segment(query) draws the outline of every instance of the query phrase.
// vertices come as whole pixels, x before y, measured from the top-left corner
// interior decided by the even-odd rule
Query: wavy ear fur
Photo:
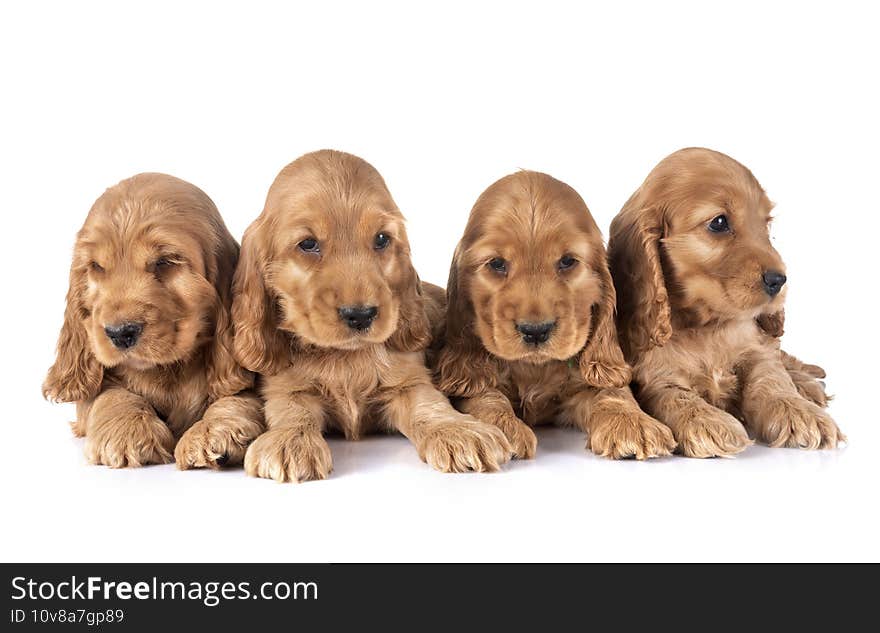
[[[783,308],[777,312],[759,315],[756,320],[760,328],[770,336],[776,338],[780,338],[784,333],[785,314]]]
[[[217,295],[215,310],[214,336],[208,356],[207,369],[209,399],[213,401],[221,397],[230,396],[253,386],[253,375],[239,364],[234,355],[234,330],[231,315],[232,293],[231,288],[233,275],[239,255],[239,247],[230,236],[226,236],[218,257],[218,268],[214,282]]]
[[[631,381],[631,369],[624,359],[618,340],[615,321],[616,305],[616,294],[605,256],[603,251],[595,267],[599,273],[603,290],[602,301],[593,307],[593,326],[590,338],[579,355],[579,366],[584,380],[592,386],[601,388],[624,387]]]
[[[447,300],[446,329],[444,337],[444,344],[437,357],[435,372],[437,376],[439,389],[451,397],[471,397],[497,387],[497,366],[478,338],[474,328],[474,309],[467,295],[465,273],[462,269],[462,246],[459,244],[453,257],[447,287]]]
[[[242,240],[242,247],[232,284],[232,306],[231,313],[234,332],[233,347],[235,359],[244,367],[251,371],[266,374],[273,374],[283,368],[289,360],[290,341],[285,333],[278,329],[276,318],[277,307],[275,299],[270,293],[265,283],[265,256],[262,251],[261,225],[255,223],[248,228]]]
[[[660,242],[663,236],[663,227],[660,210],[653,208],[632,207],[628,204],[612,222],[609,243],[610,268],[618,296],[618,315],[619,333],[623,349],[629,361],[655,346],[663,346],[672,335],[671,317],[668,293],[665,283],[660,252]]]
[[[400,256],[406,258],[405,267],[405,280],[397,292],[400,300],[400,304],[397,328],[388,341],[388,346],[396,351],[407,352],[425,350],[430,343],[432,338],[431,326],[425,309],[423,293],[421,282],[406,252]]]
[[[71,266],[69,287],[63,325],[58,339],[55,363],[50,368],[42,387],[43,396],[55,402],[69,402],[89,400],[98,394],[103,378],[103,367],[92,353],[84,322],[89,314],[83,303],[84,281],[82,274],[75,263]]]

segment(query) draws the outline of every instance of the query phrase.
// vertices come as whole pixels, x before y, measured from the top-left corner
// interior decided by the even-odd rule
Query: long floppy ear
[[[248,370],[265,374],[272,374],[283,368],[289,359],[290,342],[285,333],[278,329],[276,318],[276,302],[266,286],[264,265],[265,257],[262,252],[260,227],[255,222],[244,234],[239,260],[233,277],[231,314],[234,331],[233,347],[235,359]]]
[[[92,353],[84,322],[89,314],[82,301],[86,283],[75,261],[70,270],[70,280],[63,325],[58,339],[55,362],[49,370],[42,387],[43,397],[56,402],[69,402],[89,400],[98,394],[103,378],[103,367]]]
[[[234,330],[231,315],[232,294],[231,290],[233,273],[238,259],[239,251],[238,246],[230,236],[226,236],[218,257],[217,278],[214,282],[217,297],[215,305],[215,329],[208,359],[207,373],[209,397],[212,401],[225,396],[230,396],[253,386],[253,375],[239,364],[234,355]]]
[[[785,316],[784,309],[780,309],[779,311],[771,313],[759,315],[756,320],[760,328],[770,336],[776,338],[780,338],[784,333]]]
[[[400,303],[397,327],[395,331],[388,340],[387,345],[394,350],[403,352],[420,351],[426,349],[431,342],[432,335],[431,327],[425,307],[421,282],[406,252],[400,255],[406,259],[405,266],[404,280],[397,292]]]
[[[609,245],[610,268],[618,296],[618,318],[620,342],[629,361],[655,346],[663,346],[672,335],[671,317],[668,293],[665,283],[660,250],[660,242],[663,236],[663,227],[659,212],[652,208],[626,208],[612,221]]]
[[[631,379],[631,369],[624,359],[618,340],[615,321],[616,305],[616,294],[605,256],[604,250],[597,258],[595,265],[600,278],[603,293],[601,301],[593,307],[592,331],[589,339],[580,354],[579,365],[584,380],[591,386],[602,388],[622,387],[628,385]]]
[[[467,295],[465,273],[462,269],[462,245],[458,244],[451,264],[447,288],[447,308],[444,344],[437,357],[435,372],[440,390],[452,397],[471,397],[491,389],[497,388],[497,365],[482,344],[474,328],[475,315],[473,307]]]

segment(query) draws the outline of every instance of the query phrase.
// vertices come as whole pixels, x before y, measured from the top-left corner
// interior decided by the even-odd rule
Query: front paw
[[[509,460],[512,453],[510,444],[502,431],[496,427],[479,421],[469,416],[460,416],[460,419],[453,419],[431,423],[430,427],[425,430],[417,445],[418,453],[421,459],[437,470],[444,472],[487,472],[496,471]]]
[[[513,457],[520,459],[531,459],[535,457],[537,446],[537,438],[533,430],[520,419],[511,413],[503,413],[493,416],[490,420],[482,416],[477,416],[478,420],[499,428],[503,433],[510,445]]]
[[[612,412],[595,413],[601,418],[594,422],[589,439],[589,447],[592,452],[600,456],[615,459],[634,457],[638,460],[642,460],[670,455],[677,445],[671,429],[634,407],[634,410],[624,410]]]
[[[760,419],[755,420],[755,428],[758,439],[772,447],[785,447],[811,449],[836,448],[840,442],[847,440],[831,417],[819,406],[802,398],[787,397],[768,402],[760,414]]]
[[[237,417],[223,418],[215,418],[199,420],[182,436],[175,449],[174,455],[178,468],[182,470],[206,467],[216,469],[223,467],[241,464],[244,460],[247,447],[263,430],[262,424],[257,420]]]
[[[514,417],[515,424],[511,424],[504,428],[503,431],[512,451],[513,456],[518,459],[531,459],[535,457],[537,446],[537,438],[533,430],[523,422]]]
[[[117,419],[95,423],[89,428],[85,445],[85,454],[89,462],[95,464],[103,464],[112,468],[137,467],[149,464],[163,464],[171,462],[174,448],[174,437],[167,425],[153,413],[145,411],[134,413],[126,419]]]
[[[678,442],[680,452],[685,456],[698,458],[719,457],[729,457],[741,452],[753,443],[742,424],[735,418],[722,410],[713,408],[707,410],[701,409],[695,417],[681,424],[675,433],[675,438]]]
[[[244,462],[245,471],[251,476],[273,479],[280,483],[326,479],[332,469],[332,460],[329,446],[318,431],[283,428],[276,428],[268,431],[258,437],[247,450]]]

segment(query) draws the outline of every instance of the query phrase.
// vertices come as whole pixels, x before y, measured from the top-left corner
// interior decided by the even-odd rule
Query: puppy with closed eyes
[[[498,180],[481,195],[472,210],[463,236],[456,249],[449,276],[446,336],[435,366],[439,384],[461,410],[503,430],[518,458],[533,458],[536,448],[535,425],[553,423],[576,426],[588,434],[588,446],[596,454],[612,458],[634,457],[644,459],[671,454],[675,444],[670,430],[640,410],[628,386],[631,375],[618,344],[614,320],[615,295],[601,235],[584,201],[571,187],[545,174],[523,171]]]
[[[170,462],[174,453],[181,468],[241,463],[248,442],[262,431],[262,407],[256,395],[241,392],[252,386],[253,376],[236,362],[232,354],[231,284],[239,250],[210,198],[197,187],[169,175],[148,173],[134,176],[108,189],[94,204],[76,238],[65,313],[55,361],[43,385],[44,396],[58,402],[77,402],[77,420],[71,425],[76,436],[85,436],[85,453],[90,462],[116,468]]]
[[[234,283],[235,356],[246,367],[261,374],[268,430],[249,447],[244,464],[248,474],[284,482],[327,478],[332,466],[330,451],[322,433],[333,429],[354,440],[372,431],[398,431],[413,441],[421,458],[440,471],[493,471],[510,458],[510,447],[500,430],[456,411],[432,383],[423,357],[432,339],[432,326],[442,319],[443,290],[421,283],[412,265],[404,221],[380,174],[366,161],[347,153],[325,150],[302,156],[281,171],[269,190],[263,212],[246,231]]]
[[[825,376],[821,368],[804,364],[780,350],[778,338],[782,334],[786,268],[769,238],[772,205],[751,171],[725,154],[700,148],[678,150],[658,164],[612,222],[609,246],[611,267],[618,293],[618,320],[622,346],[633,367],[639,401],[646,410],[671,428],[683,454],[694,457],[728,456],[740,452],[752,442],[748,434],[773,447],[832,448],[845,438],[823,407],[826,401],[823,387],[815,378]]]

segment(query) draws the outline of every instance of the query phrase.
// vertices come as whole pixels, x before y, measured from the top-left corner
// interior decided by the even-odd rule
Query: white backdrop
[[[597,7],[535,0],[527,3],[218,3],[4,3],[0,9],[0,199],[5,261],[2,326],[4,396],[0,561],[672,560],[878,560],[876,342],[878,123],[878,20],[869,3],[601,3]],[[164,171],[192,181],[211,195],[237,238],[260,210],[269,184],[282,166],[306,151],[329,147],[359,154],[379,168],[407,219],[416,265],[424,279],[445,284],[449,260],[473,201],[493,180],[520,167],[546,171],[579,189],[603,229],[656,162],[675,149],[695,144],[725,151],[751,168],[777,203],[774,235],[790,271],[786,349],[828,369],[833,413],[851,442],[845,449],[813,453],[755,447],[736,459],[703,461],[674,458],[651,463],[611,462],[588,454],[578,431],[543,431],[536,461],[515,463],[495,475],[441,475],[427,468],[404,438],[378,437],[355,443],[332,440],[335,470],[328,481],[286,486],[246,477],[242,471],[178,473],[173,465],[120,471],[88,466],[64,422],[73,418],[73,405],[51,406],[39,397],[61,322],[71,246],[90,204],[108,186],[139,171]]]

